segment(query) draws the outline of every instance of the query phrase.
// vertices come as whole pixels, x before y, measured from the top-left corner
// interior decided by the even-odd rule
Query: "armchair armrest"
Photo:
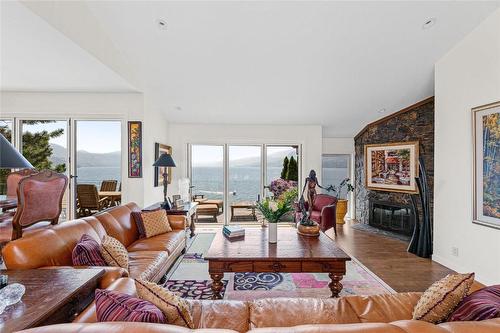
[[[128,277],[129,275],[128,271],[124,268],[111,266],[46,266],[38,268],[40,269],[88,269],[93,268],[102,269],[105,271],[103,276],[99,279],[99,288],[105,289],[116,280],[123,277]]]
[[[188,225],[187,219],[185,216],[181,215],[168,215],[168,219],[171,227],[175,230],[185,230]]]
[[[324,232],[325,231],[336,225],[336,203],[329,205],[323,207],[321,211],[321,228]]]

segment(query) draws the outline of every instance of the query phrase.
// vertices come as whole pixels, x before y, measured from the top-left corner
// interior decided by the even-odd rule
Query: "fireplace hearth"
[[[407,236],[411,236],[413,232],[415,223],[415,213],[413,210],[411,205],[399,203],[373,200],[370,200],[369,209],[369,225],[377,228],[394,232]]]

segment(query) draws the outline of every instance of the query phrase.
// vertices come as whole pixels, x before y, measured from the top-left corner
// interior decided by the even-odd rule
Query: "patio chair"
[[[106,203],[110,201],[108,197],[99,198],[99,194],[96,185],[92,184],[77,184],[78,213],[78,217],[82,217],[89,216],[106,208],[107,208]]]
[[[103,180],[101,183],[100,190],[98,190],[102,192],[105,191],[116,191],[118,183],[118,181],[116,180]]]
[[[40,222],[47,224],[57,225],[62,209],[62,201],[68,182],[68,178],[64,174],[60,174],[50,170],[45,171],[25,177],[20,180],[17,192],[18,204],[16,212],[12,221],[13,228],[12,233],[12,241],[22,237],[23,229],[27,228]]]

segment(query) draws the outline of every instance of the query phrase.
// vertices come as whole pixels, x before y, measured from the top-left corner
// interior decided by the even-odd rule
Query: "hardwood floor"
[[[380,278],[397,292],[414,291],[424,291],[434,282],[449,274],[455,272],[429,259],[424,259],[407,252],[407,243],[399,240],[351,228],[351,225],[356,222],[350,221],[343,225],[337,225],[337,236],[336,240],[342,249],[350,255],[354,257]],[[325,233],[334,240],[335,238],[332,228]]]

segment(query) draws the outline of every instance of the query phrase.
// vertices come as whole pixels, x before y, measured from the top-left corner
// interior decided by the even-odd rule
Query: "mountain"
[[[78,167],[121,167],[121,152],[117,151],[108,153],[93,153],[82,150],[77,151],[77,159]],[[61,164],[66,162],[67,149],[59,145],[55,144],[50,144],[53,152],[50,160],[55,164]]]
[[[230,167],[260,167],[261,163],[260,157],[253,156],[253,157],[242,158],[230,161]],[[267,163],[268,167],[282,167],[284,158],[283,152],[276,152],[278,153],[271,154],[267,156]],[[208,163],[193,165],[196,167],[218,167],[222,164],[221,160],[213,163]],[[286,155],[290,159],[291,155],[296,157],[295,151],[291,149]]]

